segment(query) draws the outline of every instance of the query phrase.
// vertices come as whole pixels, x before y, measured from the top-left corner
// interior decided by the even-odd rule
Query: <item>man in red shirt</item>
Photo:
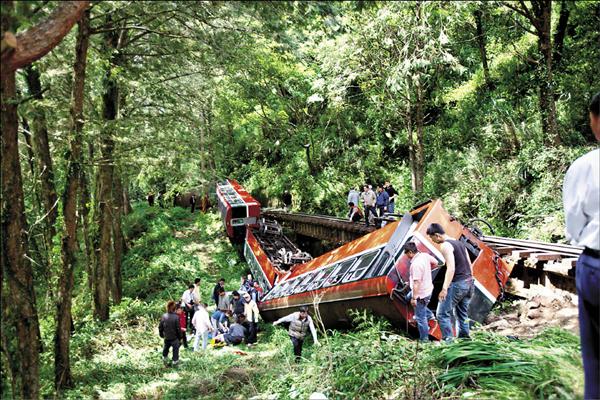
[[[410,269],[410,286],[412,290],[411,304],[414,308],[421,342],[429,342],[429,320],[435,319],[433,312],[428,307],[433,290],[431,269],[437,267],[438,262],[435,258],[428,254],[419,252],[414,242],[407,242],[404,246],[404,254],[411,260]]]

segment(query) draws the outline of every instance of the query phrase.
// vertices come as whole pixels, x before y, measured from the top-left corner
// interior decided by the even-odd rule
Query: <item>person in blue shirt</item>
[[[377,185],[377,190],[376,209],[377,207],[379,217],[381,218],[387,210],[389,205],[389,194],[384,190],[382,185]],[[378,228],[381,227],[381,220],[376,224]]]

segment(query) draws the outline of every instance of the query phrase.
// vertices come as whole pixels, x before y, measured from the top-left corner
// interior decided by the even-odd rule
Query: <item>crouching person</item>
[[[163,357],[165,364],[168,360],[169,349],[172,347],[173,351],[173,366],[177,365],[179,361],[179,350],[180,344],[179,340],[180,336],[180,321],[179,317],[176,313],[176,303],[173,301],[169,301],[166,306],[167,313],[164,314],[161,319],[159,325],[159,334],[161,338],[164,338]]]
[[[308,314],[308,308],[305,306],[301,306],[299,311],[279,319],[272,324],[275,326],[284,322],[290,323],[288,333],[292,343],[296,362],[300,361],[304,339],[309,328],[315,345],[320,345],[312,318]]]
[[[224,342],[228,345],[235,345],[239,344],[246,338],[248,334],[248,330],[244,325],[246,321],[245,314],[237,315],[236,323],[232,324],[229,329],[228,333],[218,335],[215,339],[215,342]]]
[[[199,343],[201,337],[202,339],[202,349],[205,350],[207,346],[208,342],[208,335],[213,329],[206,307],[207,305],[203,303],[199,303],[198,308],[194,315],[192,319],[192,323],[195,329],[194,351],[198,351]]]

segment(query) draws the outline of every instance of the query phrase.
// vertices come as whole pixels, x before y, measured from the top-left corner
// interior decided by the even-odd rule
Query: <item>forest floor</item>
[[[227,290],[237,289],[239,277],[246,267],[224,236],[219,218],[214,214],[192,214],[182,209],[160,210],[139,206],[128,218],[126,232],[131,244],[124,263],[124,292],[126,296],[121,304],[112,307],[110,321],[102,324],[93,321],[89,314],[89,302],[83,290],[75,302],[75,332],[72,342],[72,354],[75,388],[61,394],[59,398],[132,399],[308,399],[313,392],[322,393],[330,399],[381,399],[464,398],[533,399],[542,398],[573,399],[582,398],[583,377],[574,315],[572,299],[535,294],[529,299],[503,304],[490,315],[488,324],[475,328],[472,341],[423,346],[390,327],[386,322],[363,313],[354,314],[356,326],[353,330],[319,332],[321,347],[313,347],[310,339],[305,343],[302,362],[295,364],[286,330],[261,322],[258,345],[254,347],[238,346],[196,352],[180,349],[181,364],[177,367],[165,366],[161,360],[162,341],[158,335],[157,325],[167,299],[179,297],[189,281],[198,276],[202,278],[202,298],[208,303],[214,282],[221,276],[225,277]],[[45,396],[52,397],[52,362],[50,352],[44,352],[42,379]],[[51,338],[51,324],[49,320],[43,325],[45,338]]]

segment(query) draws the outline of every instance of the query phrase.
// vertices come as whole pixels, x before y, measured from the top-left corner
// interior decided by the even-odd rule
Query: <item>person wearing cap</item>
[[[301,306],[298,312],[295,312],[279,319],[272,324],[275,326],[283,322],[290,323],[288,333],[292,343],[296,362],[300,361],[304,339],[309,329],[310,331],[316,346],[320,345],[312,318],[308,314],[308,308],[305,306]]]
[[[566,231],[566,238],[574,245],[585,247],[576,264],[576,286],[578,297],[579,320],[582,358],[584,370],[584,399],[600,399],[599,379],[600,373],[599,361],[600,351],[599,339],[600,335],[600,319],[599,315],[600,295],[600,149],[596,148],[575,160],[566,173],[563,186],[563,197]],[[593,96],[589,106],[590,127],[597,141],[600,141],[600,91]]]
[[[250,294],[247,292],[243,294],[244,304],[244,314],[249,325],[247,343],[249,347],[256,343],[257,339],[257,327],[259,315],[259,310],[255,301],[252,299]]]

